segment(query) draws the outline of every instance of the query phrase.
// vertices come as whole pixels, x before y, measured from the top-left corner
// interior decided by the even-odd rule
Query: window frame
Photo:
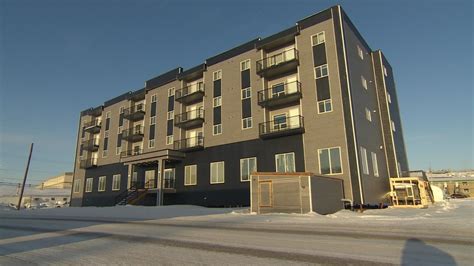
[[[99,176],[98,179],[98,192],[105,192],[106,190],[106,176]]]
[[[379,174],[378,161],[377,154],[375,152],[371,152],[371,157],[373,169],[373,172],[375,177],[379,177],[380,176]]]
[[[332,103],[332,99],[330,98],[331,99],[321,100],[323,101],[318,101],[317,104],[318,114],[330,113],[331,112],[334,110]],[[327,111],[326,107],[326,103],[329,102],[331,107],[331,110]],[[319,107],[319,106],[322,102],[324,105],[324,110],[322,113],[321,111]]]
[[[329,70],[327,62],[326,64],[321,65],[314,67],[314,75],[315,79],[321,79],[319,78],[329,77]],[[318,77],[317,73],[317,69],[322,69],[320,71],[321,73],[322,74],[323,72],[322,70],[324,67],[326,70],[326,75],[322,75],[323,76]]]
[[[169,88],[168,91],[168,97],[171,97],[175,95],[175,87],[171,87],[173,88]]]
[[[170,110],[172,111],[167,111],[167,121],[172,120],[174,120],[174,110]]]
[[[148,143],[148,147],[149,149],[154,148],[155,148],[155,139],[149,139]]]
[[[157,102],[157,96],[158,95],[155,94],[151,95],[151,101],[150,102],[152,103]]]
[[[80,190],[81,180],[77,179],[75,181],[74,179],[73,189],[73,193],[80,193]]]
[[[222,96],[215,96],[217,97],[213,97],[213,108],[214,108],[222,106]]]
[[[115,191],[119,191],[121,186],[121,174],[114,174],[112,178],[112,189],[110,190]],[[118,188],[115,186],[118,181]],[[118,180],[117,182],[117,178],[118,176]]]
[[[320,31],[322,32],[319,32],[313,35],[311,35],[311,42],[312,46],[315,46],[320,44],[325,43],[325,31]],[[319,36],[323,36],[323,40],[321,41],[319,37]],[[316,39],[317,43],[314,43],[314,37],[316,37]]]
[[[220,80],[222,79],[222,70],[220,69],[215,71],[214,70],[212,77],[213,75],[213,81]]]
[[[192,164],[194,165],[186,165],[184,168],[184,186],[193,186],[197,185],[197,164]],[[186,169],[190,169],[190,175],[189,180],[187,180],[186,171]],[[192,181],[192,172],[194,172],[194,183],[190,182],[187,183],[187,181]]]
[[[319,170],[319,174],[324,175],[329,175],[327,176],[336,175],[340,175],[344,174],[344,171],[342,161],[342,150],[340,146],[335,146],[326,148],[319,149],[317,150],[318,156],[318,162]],[[339,161],[341,170],[340,174],[339,172],[334,172],[333,173],[332,168],[331,151],[333,149],[338,149],[339,153]],[[324,174],[322,173],[321,164],[321,154],[323,150],[328,150],[329,166],[330,173],[326,174]]]
[[[257,157],[248,157],[246,158],[241,158],[240,161],[240,165],[239,163],[240,169],[240,181],[243,182],[250,182],[250,178],[252,171],[250,171],[250,165],[249,160],[254,160],[255,170],[254,172],[257,172],[258,167],[257,164]],[[248,180],[245,180],[241,177],[243,177],[242,169],[242,165],[243,161],[247,161],[246,160],[248,161],[247,165],[248,175]]]
[[[249,59],[247,59],[240,62],[240,70],[241,72],[246,70],[251,69],[251,60]]]
[[[149,125],[155,125],[156,123],[156,116],[151,116],[150,119],[149,123],[150,121]]]
[[[221,135],[222,133],[222,123],[220,124],[213,125],[213,135],[215,136],[217,135]],[[216,133],[216,128],[219,128],[219,132]]]
[[[365,147],[361,146],[360,147],[360,153],[362,168],[362,173],[366,175],[370,175],[370,171],[369,169],[368,162],[367,151]]]
[[[365,116],[367,121],[372,122],[372,113],[370,109],[366,107],[365,110]]]
[[[242,130],[251,129],[253,126],[253,121],[252,116],[244,118],[242,120],[241,127],[242,125]]]
[[[251,94],[252,92],[251,87],[248,87],[241,90],[241,100],[247,99],[251,98]]]
[[[284,155],[285,157],[285,172],[283,173],[292,173],[296,172],[296,161],[295,152],[286,152],[288,153],[283,153],[275,154],[275,172],[278,172],[278,161],[277,156],[280,155]],[[294,155],[293,156],[293,167],[294,171],[292,172],[288,171],[288,168],[286,164],[287,160],[286,156],[290,154]]]
[[[210,165],[210,184],[221,184],[225,183],[225,161],[218,161],[216,162],[211,162]],[[222,182],[219,181],[219,177],[217,177],[217,182],[213,182],[213,173],[212,169],[214,165],[217,165],[217,175],[219,172],[219,165],[222,164],[222,171],[223,175],[222,178]]]
[[[91,193],[93,190],[93,178],[86,178],[85,191],[85,193]]]
[[[368,84],[366,78],[362,75],[361,74],[361,79],[362,87],[366,90],[368,90]]]
[[[166,138],[166,145],[172,145],[174,140],[174,135],[167,135]]]
[[[361,60],[364,60],[364,52],[362,48],[358,45],[357,44],[358,51],[358,55]]]

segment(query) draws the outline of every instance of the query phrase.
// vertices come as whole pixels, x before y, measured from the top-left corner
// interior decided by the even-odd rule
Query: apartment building
[[[193,204],[205,206],[248,206],[250,202],[249,176],[253,172],[310,172],[342,179],[344,184],[344,197],[358,203],[378,203],[389,190],[389,177],[404,176],[408,168],[393,72],[391,67],[381,51],[370,48],[339,5],[328,9],[298,21],[295,25],[268,37],[255,39],[207,59],[201,64],[186,70],[179,67],[145,82],[145,88],[126,93],[107,101],[103,105],[82,111],[80,116],[71,206],[106,206],[129,203],[149,205],[174,204]]]

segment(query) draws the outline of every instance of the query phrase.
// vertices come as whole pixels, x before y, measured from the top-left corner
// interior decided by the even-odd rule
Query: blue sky
[[[256,37],[265,37],[293,25],[298,20],[336,4],[340,3],[373,50],[382,49],[394,68],[409,161],[411,169],[444,168],[474,168],[473,157],[473,6],[472,1],[312,1],[308,0],[284,1],[93,1],[89,0],[73,1],[56,0],[44,1],[0,0],[0,181],[17,182],[23,174],[29,143],[34,142],[35,146],[29,177],[33,182],[64,171],[72,171],[79,114],[81,110],[97,105],[124,92],[141,88],[146,80],[178,66],[186,68],[202,63],[205,59]]]

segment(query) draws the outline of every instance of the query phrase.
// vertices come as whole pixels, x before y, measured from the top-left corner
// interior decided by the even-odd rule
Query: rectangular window
[[[371,152],[371,155],[373,167],[374,176],[378,177],[379,176],[378,163],[377,158],[377,154],[373,152]]]
[[[364,57],[364,51],[358,46],[357,46],[359,58],[360,57],[363,61]]]
[[[365,148],[364,147],[360,147],[360,154],[362,166],[362,170],[364,174],[368,175],[369,173],[368,163],[367,152]]]
[[[326,100],[320,101],[318,103],[318,113],[322,113],[331,112],[332,110],[332,100],[330,99]]]
[[[311,36],[312,44],[312,46],[314,46],[325,42],[325,35],[324,31]]]
[[[98,191],[101,192],[105,191],[106,185],[106,176],[100,176],[99,178],[98,187]]]
[[[174,111],[168,111],[167,114],[167,120],[173,120],[174,118]]]
[[[364,76],[361,76],[361,80],[363,88],[367,90],[368,89],[367,82],[367,81]]]
[[[185,186],[196,185],[197,183],[197,165],[189,165],[185,166],[185,179],[184,184]]]
[[[251,157],[253,158],[245,158],[240,160],[240,178],[241,182],[250,181],[250,174],[257,171],[257,158],[255,157]]]
[[[276,172],[295,172],[295,154],[293,153],[286,153],[282,154],[276,154],[275,156],[276,168]]]
[[[372,121],[371,112],[368,108],[365,108],[366,119],[370,122]]]
[[[222,71],[220,70],[213,72],[213,81],[214,81],[218,80],[222,78]]]
[[[245,129],[252,128],[252,117],[249,117],[242,119],[242,128]]]
[[[222,102],[222,96],[217,96],[219,97],[214,97],[213,100],[213,107],[217,107],[221,106]]]
[[[106,158],[108,155],[108,150],[103,150],[102,154],[102,158]]]
[[[116,155],[120,155],[121,153],[121,147],[116,147]]]
[[[248,88],[242,89],[242,94],[241,99],[244,99],[251,98],[251,89],[250,87]]]
[[[340,147],[336,147],[332,148],[322,149],[318,150],[319,158],[320,175],[321,174],[329,175],[334,174],[341,174],[342,172],[341,156],[340,151]]]
[[[315,75],[316,79],[321,78],[328,76],[328,65],[326,64],[323,65],[315,67]]]
[[[383,66],[383,71],[385,76],[387,77],[388,75],[387,70],[385,66]]]
[[[210,164],[210,173],[211,171],[210,182],[212,184],[216,184],[223,183],[225,182],[224,169],[224,161],[219,161],[221,162],[214,162]]]
[[[106,119],[110,119],[111,115],[111,112],[109,111],[107,112],[106,113],[105,119],[106,117]]]
[[[396,131],[395,123],[391,120],[391,127],[394,132]]]
[[[80,181],[82,180],[74,180],[73,193],[79,193],[80,191],[80,183],[81,185]]]
[[[88,178],[87,177],[86,182],[85,192],[92,192],[93,188],[93,178]]]
[[[119,114],[123,114],[124,112],[125,107],[123,106],[121,106],[119,110]]]
[[[241,62],[241,71],[246,71],[244,70],[250,69],[250,61],[251,63],[250,59],[248,59],[246,60]]]
[[[173,144],[173,135],[168,135],[170,136],[166,136],[166,145],[170,145]]]
[[[214,125],[213,128],[213,135],[217,135],[222,134],[222,124],[217,124],[219,125]]]
[[[168,97],[174,96],[175,94],[175,88],[173,87],[174,88],[169,88],[168,91]]]
[[[156,116],[152,116],[151,118],[150,116],[150,125],[152,125],[156,124]]]
[[[121,176],[120,174],[115,174],[114,176],[113,174],[112,187],[112,191],[115,191],[120,190]]]
[[[154,148],[155,146],[155,140],[154,139],[150,139],[148,144],[148,148]]]
[[[109,136],[109,131],[108,130],[104,132],[104,138],[108,138]]]
[[[390,104],[391,102],[391,96],[387,91],[387,99]]]
[[[156,94],[153,94],[151,97],[151,103],[153,103],[157,101],[157,97]]]

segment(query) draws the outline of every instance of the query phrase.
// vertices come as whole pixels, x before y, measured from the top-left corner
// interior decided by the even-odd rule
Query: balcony
[[[84,131],[92,133],[96,133],[100,132],[101,124],[101,120],[99,119],[92,119],[94,120],[84,123]]]
[[[298,103],[302,96],[301,89],[301,83],[297,81],[286,83],[282,83],[274,85],[270,88],[265,89],[258,92],[258,104],[263,107],[268,108],[273,108],[294,103]]]
[[[292,70],[296,70],[299,63],[298,52],[296,49],[292,48],[284,51],[280,53],[270,56],[260,60],[256,62],[257,71],[256,71],[258,75],[268,78],[283,74]]]
[[[143,154],[143,150],[139,148],[136,148],[134,149],[123,151],[120,153],[120,157],[123,158],[133,156],[139,155]]]
[[[132,121],[136,121],[141,120],[144,118],[145,112],[145,105],[143,104],[139,104],[125,109],[123,114],[124,118],[129,120]]]
[[[177,90],[175,93],[175,100],[183,104],[188,104],[196,102],[202,100],[204,95],[204,83],[202,82],[198,82],[200,83],[190,85],[181,89]]]
[[[186,128],[190,128],[194,127],[201,126],[204,121],[204,111],[203,107],[198,109],[189,111],[181,114],[175,115],[175,117],[174,122],[175,126],[186,129]]]
[[[99,148],[99,139],[97,138],[92,139],[86,140],[81,143],[82,145],[83,150],[90,151],[92,151],[93,152],[98,150]]]
[[[80,168],[85,169],[96,167],[97,167],[97,158],[89,158],[80,161]]]
[[[126,140],[130,142],[135,142],[140,141],[143,139],[144,135],[144,130],[143,126],[139,125],[127,129],[122,132],[122,139]]]
[[[204,137],[200,136],[195,136],[197,137],[193,137],[180,140],[174,142],[174,150],[183,151],[183,152],[187,151],[191,151],[203,149],[204,147]]]
[[[260,138],[265,139],[287,136],[304,133],[304,121],[302,116],[298,115],[299,116],[293,116],[289,117],[283,116],[279,118],[272,121],[269,121],[259,124],[259,132]]]

